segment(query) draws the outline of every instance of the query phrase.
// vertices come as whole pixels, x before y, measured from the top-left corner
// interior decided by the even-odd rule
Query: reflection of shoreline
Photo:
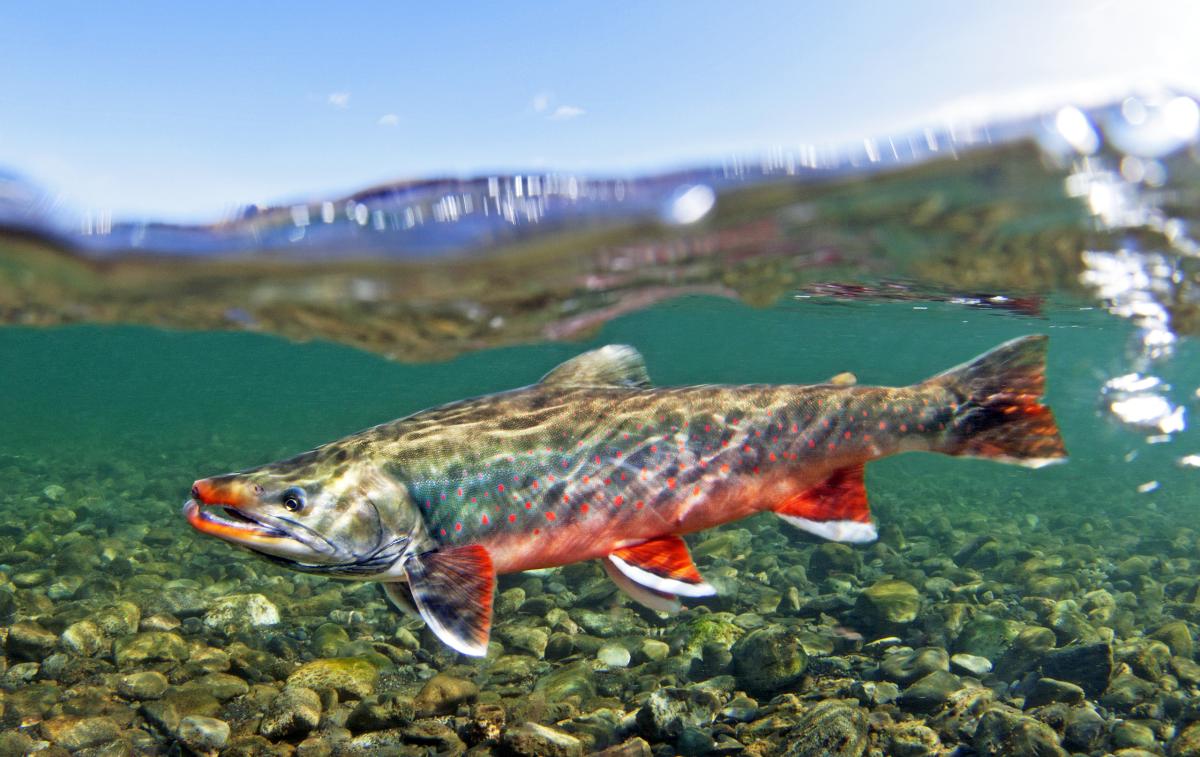
[[[1111,245],[1113,232],[1095,228],[1079,202],[1063,192],[1063,175],[1047,168],[1036,145],[1021,143],[979,149],[959,159],[928,162],[888,173],[821,183],[780,181],[728,190],[705,220],[689,226],[617,222],[571,230],[545,228],[520,242],[501,245],[472,256],[416,260],[344,257],[335,261],[272,257],[200,259],[141,255],[97,260],[39,246],[27,239],[0,241],[0,321],[19,324],[136,323],[183,329],[264,331],[295,340],[328,339],[407,361],[443,359],[477,349],[532,341],[577,338],[611,319],[679,295],[710,294],[766,307],[795,292],[837,299],[933,300],[975,307],[998,307],[1034,316],[1043,295],[1083,296],[1081,251]]]

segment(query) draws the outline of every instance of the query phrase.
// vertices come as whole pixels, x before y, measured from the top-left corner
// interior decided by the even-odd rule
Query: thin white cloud
[[[393,113],[389,113],[380,117],[377,122],[379,126],[388,127],[395,127],[399,125],[400,119],[398,115]]]
[[[338,109],[344,109],[348,108],[351,95],[349,92],[335,92],[328,95],[327,100],[328,104]]]
[[[568,120],[576,118],[586,114],[586,110],[580,107],[571,105],[559,105],[549,117],[551,120]]]
[[[532,104],[534,111],[540,113],[546,111],[549,106],[552,97],[550,93],[546,92],[540,92],[533,97]]]

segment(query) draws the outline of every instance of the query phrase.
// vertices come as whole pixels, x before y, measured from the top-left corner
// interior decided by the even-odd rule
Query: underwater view
[[[17,171],[0,174],[0,755],[459,755],[659,757],[713,755],[1200,755],[1200,439],[1192,423],[1200,398],[1200,103],[1191,93],[1160,84],[968,124],[945,123],[829,148],[798,148],[656,172],[516,171],[377,183],[360,190],[240,206],[214,221],[156,220],[80,209]],[[534,99],[533,112],[558,122],[582,116],[583,108]]]

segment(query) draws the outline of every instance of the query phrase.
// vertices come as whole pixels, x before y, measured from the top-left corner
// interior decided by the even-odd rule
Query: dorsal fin
[[[601,348],[584,353],[559,365],[544,376],[539,383],[551,386],[610,386],[632,388],[646,388],[651,384],[643,358],[637,350],[627,345],[608,345]]]

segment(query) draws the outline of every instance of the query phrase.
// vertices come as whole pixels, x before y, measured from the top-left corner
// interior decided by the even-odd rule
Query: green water
[[[1057,512],[1154,506],[1189,512],[1196,490],[1194,473],[1177,467],[1176,458],[1193,451],[1194,434],[1184,434],[1168,444],[1148,445],[1141,435],[1112,424],[1098,409],[1098,388],[1105,378],[1120,372],[1129,328],[1100,310],[1061,306],[1039,319],[945,304],[834,304],[801,300],[762,310],[722,300],[692,297],[612,321],[592,340],[490,350],[437,364],[403,364],[330,343],[297,344],[254,334],[170,332],[143,328],[93,327],[0,330],[0,420],[0,471],[7,491],[59,484],[75,495],[94,495],[185,530],[175,514],[193,479],[283,458],[357,430],[437,404],[532,383],[558,363],[583,350],[605,343],[629,343],[644,353],[653,381],[661,386],[707,383],[814,383],[849,369],[864,384],[901,385],[918,381],[1017,335],[1042,332],[1051,335],[1048,400],[1057,414],[1072,458],[1067,464],[1036,472],[984,462],[912,455],[871,465],[871,491],[880,506],[921,506],[905,489],[916,485],[925,495],[965,498],[1001,517],[1013,500]],[[1185,341],[1164,379],[1186,387],[1200,384],[1200,351]],[[1160,482],[1151,494],[1137,494],[1137,485]]]

